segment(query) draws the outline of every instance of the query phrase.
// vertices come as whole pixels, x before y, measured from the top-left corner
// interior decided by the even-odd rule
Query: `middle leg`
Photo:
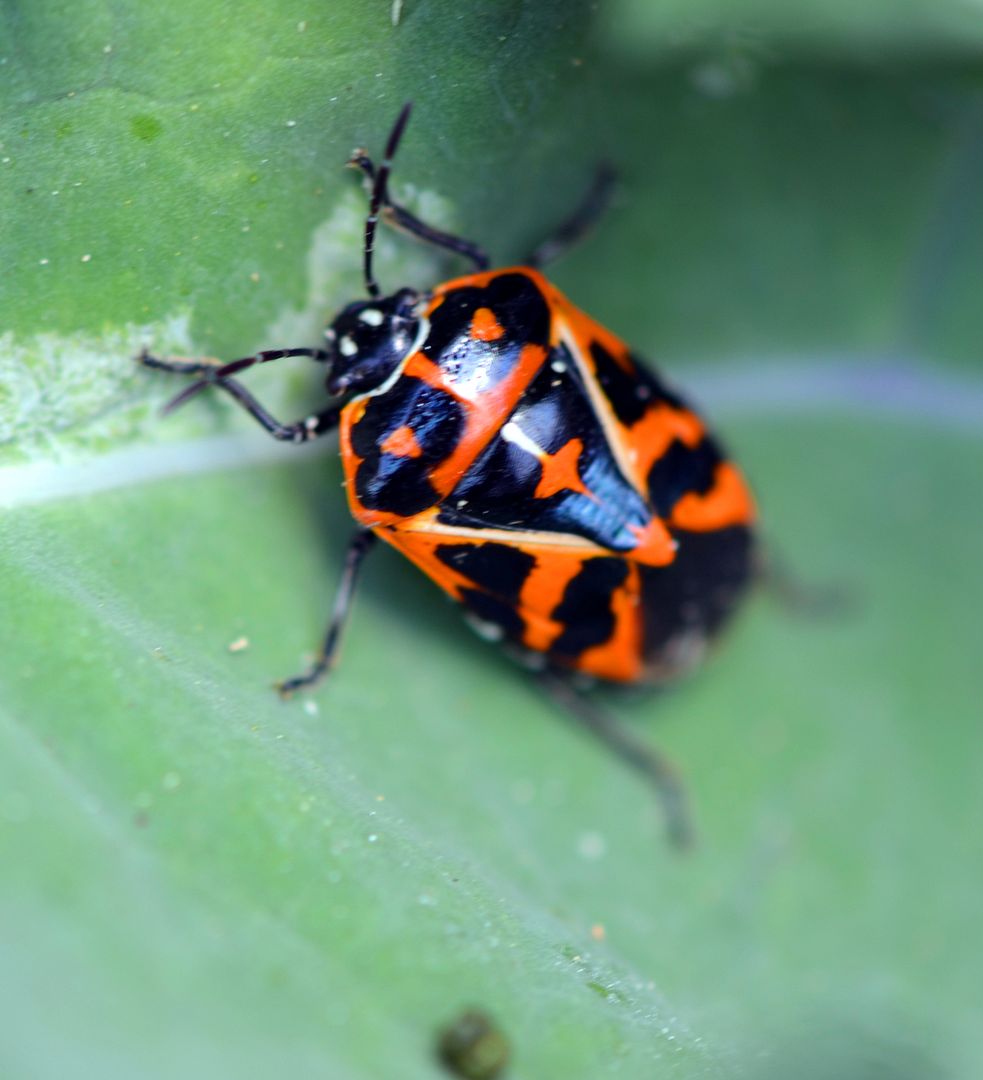
[[[469,259],[479,271],[489,269],[490,258],[483,249],[473,242],[428,225],[390,198],[387,190],[382,211],[389,224],[433,246],[439,247]],[[347,164],[362,171],[371,186],[377,177],[375,165],[364,150],[356,150]]]
[[[591,186],[582,202],[568,219],[550,236],[538,245],[524,261],[524,265],[538,269],[562,256],[591,230],[609,205],[615,188],[616,174],[610,165],[602,163],[597,169]]]

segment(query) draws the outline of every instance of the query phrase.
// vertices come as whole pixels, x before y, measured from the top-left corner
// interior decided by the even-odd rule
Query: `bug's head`
[[[369,391],[382,384],[393,372],[406,355],[416,338],[420,320],[416,310],[419,295],[412,290],[403,288],[391,296],[355,302],[345,307],[324,332],[330,357],[326,382],[328,392],[333,396]]]

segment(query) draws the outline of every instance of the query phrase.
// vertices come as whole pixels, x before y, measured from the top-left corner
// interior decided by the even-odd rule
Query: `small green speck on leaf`
[[[135,137],[145,142],[153,142],[163,133],[163,124],[154,116],[147,114],[136,114],[130,118],[130,130]]]

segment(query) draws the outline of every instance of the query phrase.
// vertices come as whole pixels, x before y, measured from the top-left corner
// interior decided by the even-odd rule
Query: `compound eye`
[[[338,341],[338,347],[340,352],[344,357],[349,358],[355,356],[358,352],[358,347],[354,339],[351,335],[345,335]]]
[[[383,312],[377,308],[367,307],[358,314],[359,321],[371,327],[377,327],[383,324],[384,318]]]

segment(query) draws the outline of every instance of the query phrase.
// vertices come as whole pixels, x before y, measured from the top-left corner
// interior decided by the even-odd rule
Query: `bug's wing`
[[[665,567],[640,566],[643,643],[647,677],[657,680],[673,676],[695,664],[709,639],[723,623],[754,576],[756,561],[753,528],[755,517],[754,501],[746,481],[705,426],[701,418],[653,373],[633,357],[624,343],[561,297],[553,298],[561,323],[561,335],[580,370],[618,462],[669,531],[676,547],[673,562]]]
[[[626,344],[558,294],[553,301],[558,314],[559,336],[581,373],[594,409],[621,468],[655,511],[673,530],[705,531],[752,523],[755,506],[746,482],[705,426],[700,416],[658,377],[632,355]]]

